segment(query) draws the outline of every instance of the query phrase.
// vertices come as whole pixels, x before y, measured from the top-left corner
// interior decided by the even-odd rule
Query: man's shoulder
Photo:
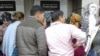
[[[66,26],[71,27],[77,27],[74,25],[70,24],[66,24]]]
[[[24,30],[33,30],[44,29],[44,27],[40,25],[34,24],[36,25],[27,25],[29,24],[26,25],[22,23],[18,25],[17,30],[23,29]]]
[[[33,28],[37,29],[42,26],[40,23],[33,19],[28,19],[24,20],[24,21],[20,23],[19,28],[21,26]]]
[[[63,28],[64,27],[68,27],[66,28],[72,27],[76,27],[74,25],[70,24],[60,24],[58,26]]]
[[[66,27],[67,28],[73,25],[69,24],[60,24],[58,25],[50,26],[45,30],[48,30],[56,28],[65,28]]]

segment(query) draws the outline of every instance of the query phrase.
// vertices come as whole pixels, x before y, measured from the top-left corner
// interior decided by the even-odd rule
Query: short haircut
[[[33,16],[38,12],[44,12],[44,9],[40,6],[36,5],[32,7],[30,11],[30,15]]]
[[[59,10],[60,11],[54,11],[51,16],[52,22],[57,21],[59,18],[59,16],[63,16],[64,13],[63,12]]]

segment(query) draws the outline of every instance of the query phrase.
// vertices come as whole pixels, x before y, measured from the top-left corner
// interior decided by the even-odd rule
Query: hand
[[[76,50],[78,47],[78,45],[74,44],[73,43],[73,48]]]

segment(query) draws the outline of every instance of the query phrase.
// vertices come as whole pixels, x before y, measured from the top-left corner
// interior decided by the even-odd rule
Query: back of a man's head
[[[54,11],[52,14],[51,19],[52,17],[52,22],[54,22],[58,20],[59,20],[59,16],[63,16],[63,12],[59,10],[60,11]]]
[[[40,6],[36,5],[32,7],[30,11],[30,15],[33,16],[38,12],[44,12],[44,9]]]

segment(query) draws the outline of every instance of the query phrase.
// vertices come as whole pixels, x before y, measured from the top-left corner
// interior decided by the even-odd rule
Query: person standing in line
[[[76,26],[77,28],[81,28],[80,24],[81,25],[80,23],[81,21],[81,16],[79,14],[75,13],[74,12],[70,18],[70,23]],[[85,44],[82,45],[77,48],[75,48],[75,52],[74,56],[84,56],[85,54],[85,49],[83,45]],[[75,39],[73,39],[72,42],[75,43],[78,41]]]
[[[16,39],[17,43],[16,41],[18,52],[18,56],[47,56],[47,45],[45,33],[45,30],[41,23],[42,21],[43,23],[44,17],[44,10],[41,6],[35,5],[35,7],[34,5],[30,11],[30,15],[32,15],[26,19],[18,26],[17,30],[17,34],[16,37],[17,35]]]
[[[2,51],[2,47],[3,37],[4,34],[6,29],[10,23],[8,21],[4,20],[2,25],[0,25],[0,55],[3,55]]]
[[[18,56],[16,46],[16,40],[15,42],[16,38],[16,31],[17,27],[21,22],[22,21],[24,20],[24,14],[21,12],[15,12],[13,16],[14,20],[13,18],[14,22],[8,26],[3,37],[3,42],[2,46],[3,44],[2,49],[4,56]]]
[[[74,48],[75,46],[79,46],[83,44],[86,40],[86,34],[76,27],[76,26],[68,24],[65,24],[65,17],[63,16],[63,12],[61,11],[56,11],[52,13],[52,20],[53,24],[52,22],[51,24],[46,30],[47,42],[49,50],[48,53],[49,56],[74,56]],[[72,40],[73,38],[77,39],[77,40],[76,44],[72,44]]]
[[[89,42],[87,47],[90,47],[88,48],[89,52],[88,51],[87,56],[100,56],[100,10],[99,12],[99,16],[97,24],[98,25],[94,28],[93,28],[91,36],[92,37],[88,40]]]

